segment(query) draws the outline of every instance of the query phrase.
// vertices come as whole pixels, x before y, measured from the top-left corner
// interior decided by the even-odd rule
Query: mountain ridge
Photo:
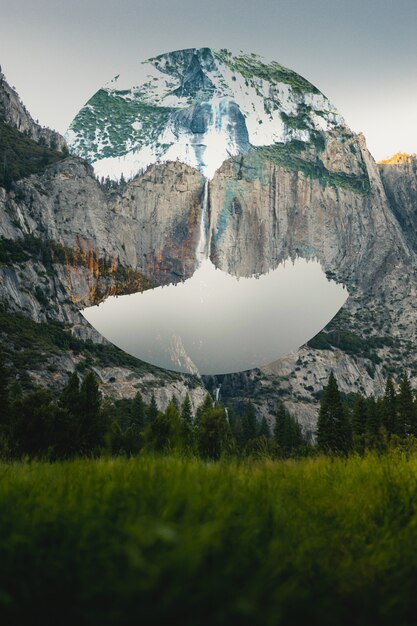
[[[50,148],[59,152],[65,152],[68,148],[67,144],[63,136],[57,132],[45,127],[41,127],[32,117],[20,99],[15,89],[8,84],[0,66],[0,116],[8,126],[14,128],[37,143],[48,146]]]

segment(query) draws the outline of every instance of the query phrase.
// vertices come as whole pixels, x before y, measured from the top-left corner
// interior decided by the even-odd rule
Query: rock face
[[[174,393],[182,398],[188,390],[195,405],[204,398],[205,389],[221,386],[222,400],[238,403],[251,397],[260,414],[270,416],[282,399],[309,431],[314,431],[318,395],[332,368],[343,392],[382,393],[386,375],[398,373],[398,365],[407,367],[415,387],[417,383],[417,366],[412,347],[415,341],[417,297],[415,219],[417,204],[417,170],[415,158],[401,164],[377,166],[368,152],[363,138],[346,131],[323,131],[321,145],[307,144],[258,150],[226,160],[209,183],[210,255],[216,266],[239,277],[266,272],[284,259],[299,256],[319,259],[328,275],[346,284],[351,295],[346,305],[324,331],[297,352],[261,370],[201,380],[155,369],[112,349],[85,321],[78,309],[98,302],[108,294],[128,293],[184,279],[194,273],[201,217],[204,182],[201,172],[176,161],[153,166],[127,183],[114,186],[97,182],[91,165],[74,156],[47,167],[43,172],[14,182],[9,192],[0,187],[0,297],[4,326],[0,337],[17,372],[22,366],[25,333],[22,318],[45,338],[40,346],[33,367],[25,366],[33,382],[60,386],[75,367],[93,366],[107,394],[119,397],[133,395],[139,387],[147,400],[155,390],[160,407]],[[15,102],[2,119],[26,131],[31,118],[19,113]],[[204,89],[208,87],[194,66],[190,68],[190,81]],[[6,93],[13,93],[2,80],[0,102],[7,101]],[[205,125],[199,114],[192,123]],[[31,137],[38,137],[35,124]]]
[[[8,84],[0,69],[0,117],[10,126],[16,129],[38,143],[45,145],[55,150],[62,151],[66,149],[66,141],[60,134],[49,129],[40,127],[33,119],[24,106],[15,90]]]
[[[417,159],[416,155],[408,155],[402,154],[393,156],[392,162],[382,162],[379,167],[385,191],[393,212],[401,226],[407,241],[414,251],[417,251]]]
[[[369,191],[333,185],[250,155],[225,162],[210,184],[211,236],[211,254],[216,265],[225,271],[245,276],[266,271],[284,259],[299,256],[318,258],[329,276],[343,282],[349,289],[350,297],[342,310],[323,332],[298,351],[258,372],[248,373],[244,377],[228,376],[205,380],[209,387],[221,385],[223,400],[243,398],[248,392],[265,413],[273,410],[278,395],[310,430],[314,431],[318,396],[332,369],[343,392],[361,391],[367,395],[383,393],[387,374],[399,375],[398,364],[407,368],[416,386],[417,366],[411,347],[416,338],[416,288],[417,284],[414,227],[417,204],[416,190],[417,174],[414,160],[400,165],[378,166],[369,154],[362,136],[354,137],[353,146],[359,151],[369,179]],[[337,149],[339,165],[349,167],[349,160],[343,161],[343,145]]]
[[[334,275],[352,290],[357,288],[374,289],[385,273],[385,266],[391,256],[406,257],[409,253],[398,225],[389,209],[376,167],[362,141],[358,138],[357,145],[372,183],[369,192],[361,193],[351,188],[328,184],[297,171],[292,171],[259,157],[250,155],[226,162],[215,176],[210,186],[210,200],[212,231],[211,252],[216,265],[224,270],[237,275],[261,274],[276,266],[285,259],[300,256],[319,259],[326,271]],[[393,239],[398,243],[399,251],[393,250]]]
[[[5,210],[20,216],[20,230],[38,237],[45,233],[49,239],[71,248],[85,248],[91,246],[98,255],[117,259],[122,265],[131,267],[158,283],[173,282],[192,274],[196,265],[194,250],[197,244],[201,217],[201,198],[203,191],[203,178],[198,172],[183,164],[169,164],[151,167],[144,175],[115,190],[107,189],[98,183],[91,167],[87,163],[75,158],[70,157],[48,169],[40,176],[27,178],[16,183],[14,191],[5,200]]]
[[[175,282],[193,273],[196,261],[194,252],[200,227],[203,180],[199,173],[184,165],[166,164],[163,169],[151,168],[142,177],[116,189],[108,188],[99,184],[90,165],[79,159],[67,157],[38,174],[15,181],[9,191],[0,186],[0,341],[10,365],[25,387],[29,382],[54,387],[62,386],[75,367],[82,373],[86,367],[92,367],[101,381],[102,391],[114,397],[133,397],[139,389],[146,401],[154,392],[158,406],[162,409],[174,393],[180,401],[189,393],[194,409],[203,401],[206,392],[200,380],[160,370],[123,354],[109,344],[86,322],[79,309],[95,304],[108,295],[141,291],[159,282]],[[0,84],[0,122],[19,131],[39,143],[65,149],[65,139],[47,129],[41,129],[31,118],[15,93],[2,77]]]

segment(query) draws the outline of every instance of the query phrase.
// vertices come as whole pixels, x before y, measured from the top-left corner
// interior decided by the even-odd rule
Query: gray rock
[[[12,126],[38,143],[42,143],[55,150],[62,151],[67,148],[65,139],[58,133],[47,128],[43,128],[37,123],[33,119],[21,101],[17,93],[7,82],[0,68],[0,118],[3,117],[8,125]]]

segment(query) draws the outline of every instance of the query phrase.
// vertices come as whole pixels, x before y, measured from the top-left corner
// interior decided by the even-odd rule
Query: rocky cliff
[[[189,392],[194,408],[203,401],[206,392],[200,380],[160,370],[126,355],[109,344],[91,328],[81,314],[80,309],[98,302],[108,295],[136,292],[164,282],[174,282],[193,274],[196,262],[194,255],[200,223],[203,182],[201,175],[187,166],[176,167],[168,163],[162,171],[154,167],[125,187],[110,188],[100,185],[87,162],[60,154],[59,148],[65,149],[65,140],[51,131],[39,127],[31,118],[15,93],[2,77],[0,84],[0,123],[7,133],[8,144],[0,143],[0,148],[8,156],[12,144],[14,164],[24,159],[31,164],[23,178],[19,169],[10,169],[13,176],[6,188],[0,184],[0,340],[10,366],[24,388],[33,383],[58,387],[64,384],[69,374],[76,368],[81,372],[91,366],[101,380],[104,393],[116,397],[133,397],[139,388],[148,402],[153,392],[161,409],[174,394],[181,400]],[[30,174],[40,149],[41,162],[36,162],[35,174]]]
[[[323,131],[339,133],[348,130],[342,118],[326,97],[311,83],[293,71],[275,62],[269,62],[254,54],[233,54],[226,49],[193,48],[169,52],[136,64],[125,74],[119,74],[92,96],[71,123],[67,135],[71,153],[89,160],[98,176],[130,179],[149,165],[157,162],[180,161],[198,169],[209,179],[227,158],[247,153],[255,149],[271,147],[286,152],[312,144],[319,148],[323,142]],[[338,169],[338,163],[330,157],[333,166]],[[332,149],[329,142],[329,158]]]
[[[67,148],[65,139],[58,133],[49,129],[41,126],[35,122],[21,101],[15,90],[7,82],[0,68],[0,117],[11,127],[16,129],[23,134],[36,142],[62,152]]]
[[[240,277],[265,272],[284,259],[299,256],[319,259],[328,275],[348,286],[350,297],[344,308],[319,335],[294,354],[260,370],[205,380],[164,372],[126,356],[103,341],[78,312],[80,308],[96,303],[109,294],[128,293],[190,277],[196,268],[195,251],[200,227],[204,179],[197,170],[176,161],[153,166],[127,183],[112,185],[98,183],[90,164],[76,157],[67,157],[44,167],[42,172],[14,180],[9,189],[0,188],[0,293],[2,323],[1,339],[16,373],[26,371],[33,382],[61,386],[70,371],[92,366],[101,378],[104,391],[112,396],[131,396],[140,388],[147,400],[155,389],[161,407],[174,391],[181,399],[188,389],[195,405],[204,397],[204,385],[210,388],[221,385],[222,400],[238,402],[252,397],[260,413],[270,416],[280,398],[302,421],[307,429],[314,430],[319,393],[332,368],[343,392],[381,393],[388,373],[398,374],[398,365],[407,366],[415,385],[417,381],[417,365],[412,349],[416,331],[416,269],[415,240],[410,231],[415,219],[417,178],[415,159],[396,165],[377,165],[367,150],[363,136],[328,131],[317,146],[292,144],[228,159],[215,174],[209,185],[210,255],[216,266]],[[11,104],[2,121],[18,128],[21,103],[8,99]],[[9,92],[4,80],[0,85],[1,102]],[[35,127],[30,137],[40,141]]]
[[[362,190],[305,175],[302,171],[286,168],[251,155],[226,162],[215,176],[210,186],[213,260],[220,268],[241,275],[263,272],[288,257],[304,256],[318,258],[329,275],[348,286],[350,296],[343,309],[322,333],[298,351],[258,372],[248,374],[246,383],[242,383],[242,377],[225,377],[206,384],[222,384],[224,396],[245,396],[249,385],[252,396],[261,404],[274,406],[277,394],[313,429],[316,416],[317,398],[332,368],[344,393],[360,391],[366,394],[381,394],[388,374],[398,374],[398,363],[408,368],[416,385],[417,366],[412,349],[416,333],[416,262],[414,248],[413,221],[417,206],[415,193],[417,178],[414,160],[402,165],[378,166],[369,153],[361,135],[353,140],[369,179],[369,189]],[[343,167],[343,146],[338,147],[339,168]]]
[[[397,154],[391,159],[380,163],[379,168],[385,191],[391,208],[401,227],[405,237],[408,243],[415,252],[417,250],[417,155]]]
[[[32,382],[61,385],[76,366],[80,371],[90,363],[100,378],[104,392],[117,397],[133,396],[139,388],[147,401],[154,392],[161,408],[174,394],[182,400],[188,391],[195,407],[202,402],[206,393],[201,382],[192,377],[181,376],[146,365],[110,346],[87,323],[78,309],[100,302],[105,296],[138,292],[153,286],[155,282],[176,281],[192,272],[195,264],[193,253],[199,228],[198,215],[202,184],[200,175],[186,167],[173,169],[168,164],[163,170],[163,184],[170,187],[171,199],[175,199],[176,212],[169,210],[168,203],[161,200],[162,172],[151,171],[124,190],[110,191],[102,188],[91,173],[89,165],[68,157],[58,164],[47,168],[42,175],[34,175],[16,182],[10,192],[0,189],[0,300],[3,305],[3,324],[6,329],[14,314],[21,314],[41,324],[38,329],[32,327],[35,351],[37,346],[36,335],[43,332],[52,324],[72,335],[76,349],[62,352],[53,340],[43,347],[43,359],[34,359],[29,353],[27,366]],[[21,340],[23,321],[20,317],[20,327],[1,335],[11,362],[22,350]],[[146,205],[147,213],[138,213],[137,206]],[[144,234],[144,224],[155,226]],[[20,353],[21,366],[26,357]],[[168,232],[177,235],[173,241]],[[131,200],[139,197],[138,205]]]

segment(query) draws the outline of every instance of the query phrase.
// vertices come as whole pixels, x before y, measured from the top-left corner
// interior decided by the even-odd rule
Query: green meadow
[[[311,625],[415,625],[417,618],[417,457],[396,451],[383,456],[372,454],[345,459],[318,457],[299,460],[224,460],[213,462],[173,456],[87,459],[53,463],[33,461],[0,464],[0,624],[130,625],[179,624],[186,626],[307,624]]]

